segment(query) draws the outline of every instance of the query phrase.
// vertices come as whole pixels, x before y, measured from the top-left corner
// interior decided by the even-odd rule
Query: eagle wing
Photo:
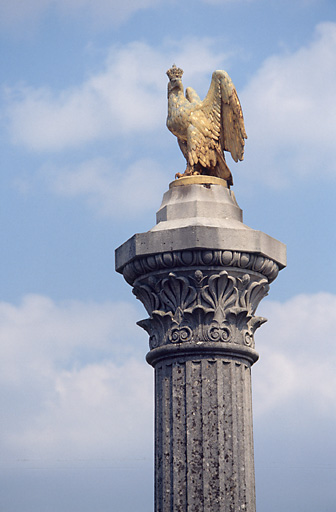
[[[186,90],[186,95],[185,93],[186,98],[189,102],[193,102],[200,103],[201,101],[200,97],[198,95],[194,89],[190,87],[187,87]]]
[[[212,74],[212,79],[208,93],[205,99],[200,103],[199,107],[210,121],[211,127],[211,131],[214,136],[219,136],[222,149],[231,153],[231,155],[234,161],[243,160],[245,140],[247,137],[245,130],[243,115],[241,105],[236,90],[228,74],[224,71],[216,71]]]

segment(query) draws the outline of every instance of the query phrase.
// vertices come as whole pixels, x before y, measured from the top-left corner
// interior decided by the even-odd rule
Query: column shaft
[[[155,512],[235,512],[242,511],[255,512],[255,495],[250,365],[247,361],[226,357],[206,358],[198,356],[182,360],[175,358],[161,361],[155,365],[155,470],[156,477],[155,494]]]

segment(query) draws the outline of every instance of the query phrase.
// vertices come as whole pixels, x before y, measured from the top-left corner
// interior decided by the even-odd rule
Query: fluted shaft
[[[155,512],[222,512],[255,511],[255,493],[253,447],[251,393],[250,365],[247,361],[216,356],[216,358],[195,357],[182,360],[170,359],[159,362],[155,368],[155,472],[156,476],[155,495]]]

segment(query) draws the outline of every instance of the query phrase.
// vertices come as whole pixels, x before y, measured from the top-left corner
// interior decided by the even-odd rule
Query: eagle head
[[[172,91],[177,89],[177,92],[182,91],[183,93],[183,88],[182,81],[181,79],[183,74],[183,70],[181,68],[177,68],[175,64],[173,64],[173,65],[166,73],[169,78],[168,89],[168,94]]]

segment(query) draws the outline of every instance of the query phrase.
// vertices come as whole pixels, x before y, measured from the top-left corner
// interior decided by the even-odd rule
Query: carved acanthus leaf
[[[210,276],[208,281],[208,285],[204,286],[201,292],[202,297],[209,305],[215,309],[222,308],[223,310],[236,302],[237,294],[237,289],[234,287],[235,279],[228,275],[227,271],[223,271],[218,274]]]
[[[267,320],[263,318],[254,316],[255,311],[262,298],[268,293],[268,280],[264,278],[258,280],[247,273],[240,277],[230,275],[224,270],[218,273],[212,272],[205,274],[197,269],[193,274],[185,275],[178,275],[172,273],[155,280],[152,275],[144,282],[138,281],[134,291],[136,295],[144,304],[151,318],[137,323],[149,333],[151,348],[169,343],[198,342],[214,341],[230,343],[243,344],[253,347],[254,343],[253,335],[256,329]]]
[[[195,288],[189,285],[188,279],[184,277],[177,277],[174,273],[170,273],[168,278],[162,280],[162,288],[159,295],[162,302],[166,309],[174,312],[179,307],[183,310],[188,308],[191,304],[195,302],[197,295]]]
[[[270,287],[267,280],[266,279],[262,279],[259,283],[253,283],[247,293],[247,303],[251,305],[251,310],[253,314],[254,314],[259,304],[264,297],[268,295],[268,292]]]
[[[167,336],[169,336],[169,332],[171,331],[172,327],[176,323],[172,317],[172,312],[165,313],[160,311],[153,311],[151,318],[142,320],[136,323],[145,330],[149,334],[149,338],[150,348],[154,348],[162,344],[166,343]]]
[[[266,296],[268,292],[269,288],[267,279],[262,279],[257,282],[251,282],[251,278],[247,273],[241,278],[237,278],[237,287],[239,291],[239,305],[244,308],[248,309],[253,314],[256,310],[262,298]]]
[[[253,335],[257,329],[262,325],[267,322],[267,319],[263,317],[252,317],[250,323],[250,331],[251,331]]]
[[[148,314],[151,314],[153,310],[159,309],[160,304],[159,303],[159,298],[157,294],[153,290],[150,286],[143,284],[143,285],[134,287],[133,292],[137,299],[142,302]]]
[[[239,330],[248,329],[248,325],[252,318],[252,316],[247,309],[239,307],[233,307],[227,312],[226,317],[229,322],[235,324]]]

